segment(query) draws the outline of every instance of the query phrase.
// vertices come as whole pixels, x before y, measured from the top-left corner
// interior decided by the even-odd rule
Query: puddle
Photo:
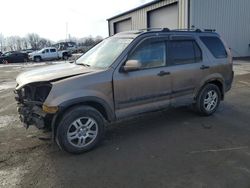
[[[249,74],[250,72],[250,63],[236,63],[238,64],[234,64],[233,70],[234,68],[235,75],[240,75]]]
[[[17,115],[3,115],[5,116],[0,116],[0,129],[6,127],[6,126],[10,126],[10,124],[18,120],[18,119]]]

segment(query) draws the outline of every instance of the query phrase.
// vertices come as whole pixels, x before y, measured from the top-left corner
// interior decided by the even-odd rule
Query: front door
[[[168,71],[168,67],[166,67],[166,43],[164,38],[159,38],[155,39],[147,39],[140,43],[128,56],[127,60],[136,60],[140,62],[141,66],[139,70],[128,72],[121,72],[119,66],[113,75],[114,93],[116,114],[117,118],[128,116],[131,114],[140,113],[165,107],[169,105],[170,96],[171,92],[171,85],[170,74]]]

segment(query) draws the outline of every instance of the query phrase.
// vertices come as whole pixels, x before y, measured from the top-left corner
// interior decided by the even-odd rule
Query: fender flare
[[[200,91],[204,88],[204,86],[211,82],[216,81],[220,82],[220,83],[222,86],[221,90],[222,89],[221,93],[222,91],[221,95],[222,93],[222,99],[224,98],[225,90],[225,85],[223,81],[220,77],[214,77],[216,78],[211,78],[205,81],[201,84],[201,86],[195,93],[194,99],[197,99],[195,98],[199,95]]]

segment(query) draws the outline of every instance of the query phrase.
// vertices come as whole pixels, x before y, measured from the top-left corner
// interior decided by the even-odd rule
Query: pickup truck
[[[66,50],[60,51],[59,52],[56,48],[52,47],[47,47],[49,48],[44,48],[38,51],[37,51],[30,53],[29,54],[29,59],[32,61],[39,62],[43,60],[48,60],[63,59],[65,60],[72,55],[71,54],[69,51]]]

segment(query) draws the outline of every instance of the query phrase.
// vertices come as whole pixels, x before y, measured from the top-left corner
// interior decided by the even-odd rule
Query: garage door
[[[173,4],[175,5],[171,5],[164,7],[148,12],[148,27],[153,28],[162,28],[177,29],[178,27],[178,8],[177,4]]]
[[[127,31],[131,30],[132,27],[130,26],[132,26],[131,19],[127,19],[122,21],[117,22],[114,24],[115,32],[116,33],[122,32],[123,31]]]

